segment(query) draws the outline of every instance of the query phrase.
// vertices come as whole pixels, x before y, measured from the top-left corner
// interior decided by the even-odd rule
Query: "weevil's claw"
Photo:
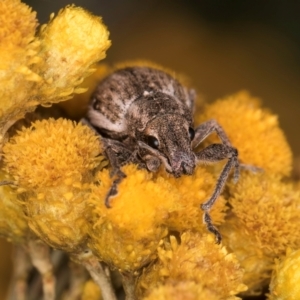
[[[107,208],[111,208],[110,200],[112,196],[116,195],[117,194],[117,190],[116,192],[112,191],[112,186],[111,188],[107,194],[105,198],[105,205]]]
[[[212,223],[211,217],[207,211],[205,211],[203,217],[204,223],[206,224],[208,231],[212,232],[215,236],[216,240],[216,244],[220,244],[222,240],[222,237],[220,233],[217,229]]]
[[[126,179],[126,174],[124,174],[121,170],[117,170],[116,174],[117,178],[113,181],[112,185],[105,198],[105,205],[107,208],[111,208],[111,206],[110,202],[111,198],[117,195],[118,193],[118,186],[125,177]]]

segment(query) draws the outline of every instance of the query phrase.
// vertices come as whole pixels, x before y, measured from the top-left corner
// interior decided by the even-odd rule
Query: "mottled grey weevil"
[[[209,231],[215,234],[217,243],[221,243],[221,235],[212,222],[209,212],[224,186],[232,168],[234,168],[234,179],[237,180],[239,176],[239,170],[238,151],[232,146],[228,137],[220,125],[214,120],[207,121],[194,128],[193,117],[195,92],[186,88],[177,80],[169,74],[161,70],[153,68],[136,66],[120,69],[111,74],[99,83],[92,96],[85,121],[93,127],[101,136],[105,153],[112,167],[111,175],[114,180],[105,200],[106,207],[110,207],[110,198],[118,193],[118,185],[126,176],[119,167],[132,162],[155,173],[162,163],[167,171],[177,178],[183,174],[191,175],[199,162],[216,162],[227,158],[227,161],[218,179],[213,193],[209,200],[200,206],[204,212],[204,221]],[[209,135],[215,131],[221,140],[220,144],[212,144],[198,152],[192,151]]]

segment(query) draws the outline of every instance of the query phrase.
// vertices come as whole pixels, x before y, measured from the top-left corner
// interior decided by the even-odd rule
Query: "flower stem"
[[[55,300],[56,296],[55,295],[56,280],[53,274],[53,266],[50,257],[50,250],[49,246],[38,240],[29,240],[27,246],[28,244],[28,249],[31,259],[33,266],[35,266],[41,275],[43,284],[44,300]]]
[[[111,281],[110,276],[107,275],[102,265],[99,261],[91,252],[86,252],[88,253],[83,253],[75,255],[73,255],[73,258],[78,262],[82,264],[87,270],[88,271],[95,282],[100,287],[103,299],[104,300],[117,300],[114,289],[113,289]]]
[[[123,273],[121,274],[122,278],[123,286],[126,296],[125,300],[135,300],[137,299],[135,293],[135,289],[136,281],[137,277],[132,274],[128,273],[126,274]]]

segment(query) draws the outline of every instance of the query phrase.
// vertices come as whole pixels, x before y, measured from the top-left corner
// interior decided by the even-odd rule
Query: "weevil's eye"
[[[151,147],[155,149],[158,149],[159,145],[159,141],[153,136],[147,136],[147,144]]]
[[[189,135],[191,142],[193,140],[195,136],[195,132],[193,128],[190,127],[189,130]]]

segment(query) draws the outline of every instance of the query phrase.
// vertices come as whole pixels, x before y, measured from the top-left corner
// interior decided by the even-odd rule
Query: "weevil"
[[[218,230],[213,224],[209,212],[222,190],[229,176],[231,169],[234,169],[234,180],[238,180],[240,166],[237,149],[233,147],[223,128],[213,119],[194,127],[193,119],[195,92],[182,85],[176,78],[161,70],[153,68],[136,66],[120,69],[111,74],[99,83],[92,96],[85,120],[101,135],[105,153],[112,167],[111,175],[113,182],[105,200],[106,207],[110,208],[110,199],[118,193],[118,184],[127,176],[121,171],[121,166],[130,163],[136,163],[140,167],[155,172],[162,164],[167,171],[177,178],[184,174],[191,175],[198,163],[216,162],[227,159],[226,163],[218,178],[212,196],[200,206],[204,212],[203,218],[208,230],[215,235],[217,244],[221,242],[221,235]],[[216,144],[212,144],[197,152],[193,150],[212,132],[216,132],[221,142]]]

